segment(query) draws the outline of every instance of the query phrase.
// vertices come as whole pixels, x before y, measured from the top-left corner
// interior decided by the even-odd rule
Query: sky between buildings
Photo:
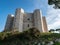
[[[22,8],[26,11],[24,12],[33,12],[35,8],[36,9],[40,9],[42,11],[42,15],[46,17],[46,20],[48,25],[48,29],[53,29],[60,28],[60,10],[58,9],[54,9],[53,6],[55,5],[50,6],[49,4],[48,6],[48,0],[0,0],[0,32],[4,30],[2,29],[4,29],[7,17],[8,14],[15,14],[15,9],[18,8]]]

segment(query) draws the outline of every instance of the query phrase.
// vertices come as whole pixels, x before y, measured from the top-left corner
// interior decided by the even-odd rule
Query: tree
[[[60,42],[56,42],[52,45],[60,45]]]
[[[60,29],[56,29],[57,32],[58,30],[60,34]]]
[[[51,5],[55,4],[53,5],[55,5],[54,8],[58,9],[56,8],[60,9],[60,0],[48,0],[48,4]]]
[[[54,32],[55,30],[54,29],[50,29],[49,33],[50,32]]]

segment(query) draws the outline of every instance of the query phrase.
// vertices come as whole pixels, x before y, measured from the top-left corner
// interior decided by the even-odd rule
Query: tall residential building
[[[29,13],[23,12],[25,11],[21,8],[17,8],[19,9],[16,9],[15,14],[15,16],[12,24],[14,25],[11,26],[12,28],[11,27],[12,31],[17,31],[21,32],[33,27],[37,28],[40,32],[48,32],[47,25],[45,17],[42,16],[41,10],[37,9],[33,11],[35,12],[31,13]],[[7,27],[7,29],[10,25],[12,25],[8,23],[9,21],[11,23],[12,21],[7,20],[7,22],[7,24],[9,24],[8,27],[7,26],[4,27]]]

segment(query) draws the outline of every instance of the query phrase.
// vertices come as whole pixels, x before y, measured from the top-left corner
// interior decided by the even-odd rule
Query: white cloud
[[[33,0],[34,4],[34,5],[35,10],[37,8],[42,9],[42,11],[46,11],[45,9],[47,9],[47,13],[46,18],[47,18],[48,28],[49,29],[53,29],[60,28],[60,10],[58,9],[54,9],[53,6],[55,5],[51,5],[51,6],[47,4],[48,2],[48,0],[44,1],[45,0]],[[45,13],[46,13],[46,12],[43,12]]]
[[[60,9],[54,9],[53,7],[54,5],[50,6],[48,6],[47,14],[46,19],[47,17],[48,29],[53,29],[60,28]]]

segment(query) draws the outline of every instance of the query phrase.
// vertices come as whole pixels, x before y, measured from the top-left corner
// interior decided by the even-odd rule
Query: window
[[[31,20],[29,18],[26,20]]]
[[[29,23],[28,26],[29,28]]]

